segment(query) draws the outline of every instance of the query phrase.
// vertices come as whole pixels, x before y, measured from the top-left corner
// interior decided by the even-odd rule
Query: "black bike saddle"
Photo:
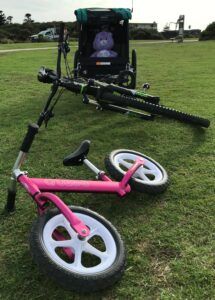
[[[72,153],[65,158],[64,157],[63,164],[66,166],[70,166],[81,165],[86,157],[89,151],[90,147],[90,141],[88,140],[84,140],[78,148]]]

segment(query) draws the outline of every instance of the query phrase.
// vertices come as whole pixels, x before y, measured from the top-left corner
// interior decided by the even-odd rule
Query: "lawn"
[[[25,42],[27,43],[18,43],[4,44],[0,44],[0,50],[20,49],[31,48],[36,48],[57,47],[57,42],[46,42],[40,43],[34,42],[36,43]],[[71,42],[71,45],[75,45],[76,44],[75,42]]]
[[[90,139],[92,143],[89,157],[94,163],[104,169],[104,156],[116,148],[129,148],[142,152],[160,162],[168,172],[172,184],[164,194],[155,196],[133,192],[124,199],[120,199],[113,195],[97,195],[93,194],[79,195],[67,194],[62,196],[67,203],[88,207],[102,214],[115,225],[124,239],[127,250],[127,268],[121,281],[111,288],[97,294],[80,295],[62,290],[42,274],[32,260],[28,245],[28,235],[32,222],[36,217],[35,205],[23,190],[19,188],[17,198],[17,211],[10,216],[0,215],[0,299],[88,299],[215,299],[215,231],[214,174],[215,161],[214,157],[215,77],[214,42],[181,43],[136,45],[138,56],[138,87],[144,82],[151,82],[151,93],[160,95],[162,103],[180,110],[211,119],[211,125],[207,130],[158,116],[152,123],[106,111],[100,112],[93,107],[82,104],[81,97],[65,92],[55,110],[55,118],[50,121],[48,128],[42,127],[37,137],[25,166],[31,176],[75,178],[92,178],[90,171],[83,167],[66,168],[62,164],[62,159],[77,147],[83,139]],[[0,67],[1,71],[0,84],[0,139],[1,143],[0,154],[0,210],[3,210],[9,176],[27,125],[31,121],[36,121],[47,97],[50,86],[39,83],[36,79],[37,71],[41,64],[54,68],[56,56],[56,49],[48,50],[0,54]]]
[[[29,43],[30,42],[26,43],[18,43],[4,44],[0,44],[0,50],[11,49],[18,49],[31,48],[35,48],[52,47],[56,47],[57,45],[57,43],[55,42],[33,43]]]

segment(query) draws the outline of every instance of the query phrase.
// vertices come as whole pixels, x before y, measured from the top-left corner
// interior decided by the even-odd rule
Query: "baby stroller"
[[[74,71],[75,77],[93,78],[108,83],[112,83],[131,89],[135,89],[136,85],[136,73],[137,69],[136,56],[136,52],[133,48],[131,56],[131,63],[129,56],[129,20],[132,16],[130,9],[114,9],[92,8],[86,9],[79,9],[74,12],[76,16],[79,29],[79,36],[78,49],[75,53],[74,58]],[[110,52],[115,53],[115,57],[101,55],[96,57],[93,55],[97,49],[95,47],[95,40],[101,33],[105,34],[109,33],[112,37],[112,42]]]

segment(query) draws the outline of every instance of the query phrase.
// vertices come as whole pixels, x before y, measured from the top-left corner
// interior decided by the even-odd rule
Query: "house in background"
[[[131,23],[129,24],[131,31],[133,28],[133,30],[137,29],[136,30],[140,29],[145,30],[152,30],[157,31],[158,24],[155,22],[151,23]]]

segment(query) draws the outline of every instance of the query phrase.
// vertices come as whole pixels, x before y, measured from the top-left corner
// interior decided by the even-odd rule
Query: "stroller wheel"
[[[79,55],[79,50],[76,50],[76,51],[74,55],[74,69],[77,69],[77,66],[79,61],[80,53]]]
[[[134,48],[132,51],[132,62],[131,63],[134,71],[136,74],[137,68],[137,56],[136,51]]]
[[[136,82],[135,74],[131,71],[125,70],[126,71],[121,71],[119,74],[118,81],[120,86],[125,87],[123,88],[133,89],[135,88]]]

